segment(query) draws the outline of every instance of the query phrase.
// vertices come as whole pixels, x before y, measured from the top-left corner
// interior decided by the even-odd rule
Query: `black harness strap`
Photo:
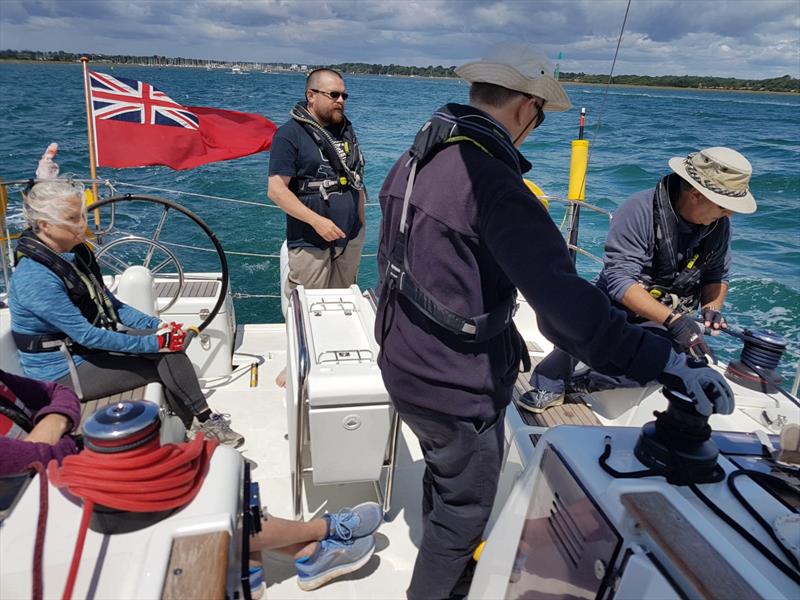
[[[298,192],[303,193],[319,193],[326,201],[329,194],[342,191],[350,187],[357,190],[363,189],[363,178],[364,160],[353,127],[349,120],[345,116],[341,136],[343,141],[344,149],[339,148],[329,132],[316,121],[303,103],[299,103],[290,112],[290,116],[301,125],[311,138],[319,147],[325,157],[336,172],[336,179],[299,179],[298,184]]]
[[[513,317],[517,309],[516,291],[502,300],[490,311],[476,316],[465,317],[454,312],[435,299],[412,275],[408,264],[407,249],[407,237],[411,226],[410,201],[418,166],[425,163],[430,156],[449,143],[471,142],[492,157],[489,147],[497,151],[505,151],[520,171],[520,155],[509,143],[503,144],[504,136],[496,131],[478,123],[467,122],[443,108],[419,131],[411,150],[410,170],[405,191],[398,233],[384,274],[389,293],[397,291],[429,319],[463,341],[478,343],[494,338],[513,325]],[[529,358],[526,351],[522,353],[523,359]],[[473,115],[483,119],[481,115]]]
[[[677,187],[680,181],[677,175],[670,175],[661,179],[654,193],[653,202],[654,236],[653,259],[653,277],[643,276],[641,283],[652,296],[661,302],[681,311],[688,312],[695,310],[700,302],[700,288],[699,284],[705,266],[717,255],[718,237],[721,233],[717,221],[703,232],[699,244],[689,256],[679,263],[676,233],[679,222],[670,198],[677,196]]]

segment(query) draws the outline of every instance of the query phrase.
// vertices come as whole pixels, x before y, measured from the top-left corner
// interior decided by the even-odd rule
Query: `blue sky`
[[[561,70],[608,74],[628,0],[504,0],[498,1],[442,0],[409,1],[391,0],[0,0],[0,48],[145,55],[150,54],[239,61],[311,63],[362,62],[409,65],[454,65],[479,57],[485,48],[504,39],[525,40],[540,46],[553,60],[562,51]],[[746,78],[765,78],[788,74],[800,78],[800,0],[633,0],[614,74],[667,75],[710,75]]]

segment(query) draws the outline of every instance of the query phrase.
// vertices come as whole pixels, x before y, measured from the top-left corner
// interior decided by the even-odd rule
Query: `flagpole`
[[[89,153],[90,165],[90,175],[92,180],[96,180],[96,164],[95,141],[91,101],[90,82],[88,68],[88,57],[82,56],[80,60],[82,64],[84,80],[84,88],[87,123],[87,132]],[[92,182],[92,203],[98,199],[96,181]],[[95,224],[98,228],[100,224],[100,215],[98,210],[94,210],[94,217]]]

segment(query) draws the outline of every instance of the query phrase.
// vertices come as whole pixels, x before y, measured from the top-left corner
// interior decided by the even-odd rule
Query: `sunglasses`
[[[545,119],[545,114],[543,110],[544,103],[540,104],[542,105],[536,104],[537,114],[535,124],[533,128],[535,129],[539,127],[543,123]],[[533,99],[534,97],[532,94],[522,93],[522,95],[529,99]]]
[[[346,101],[350,95],[346,92],[342,92],[336,91],[329,92],[316,89],[311,89],[312,92],[319,93],[324,95],[335,101],[341,98]]]

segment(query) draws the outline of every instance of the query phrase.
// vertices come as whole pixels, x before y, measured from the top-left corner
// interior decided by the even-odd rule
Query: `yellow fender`
[[[539,199],[546,209],[549,209],[549,203],[547,195],[539,186],[532,181],[528,179],[522,179],[528,189]]]

